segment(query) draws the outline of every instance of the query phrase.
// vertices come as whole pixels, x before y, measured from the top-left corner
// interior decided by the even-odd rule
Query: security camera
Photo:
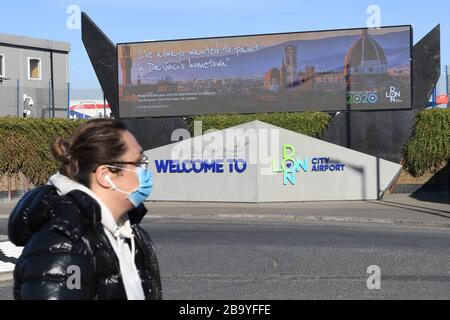
[[[23,96],[23,115],[24,117],[28,117],[31,116],[32,112],[32,111],[29,109],[33,107],[34,103],[33,99],[29,96],[25,94]]]
[[[25,94],[24,93],[23,100],[24,106],[28,107],[32,107],[34,104],[34,103],[33,99],[29,96]]]
[[[4,81],[10,80],[10,78],[4,77],[0,77],[0,84],[3,84]]]

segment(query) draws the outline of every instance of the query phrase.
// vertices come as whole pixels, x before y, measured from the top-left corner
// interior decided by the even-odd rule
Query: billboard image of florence
[[[117,44],[119,99],[119,114],[121,118],[184,116],[200,114],[226,113],[290,112],[312,110],[328,111],[355,110],[386,110],[411,109],[411,26],[399,26],[374,29],[359,29],[279,34],[132,43]]]

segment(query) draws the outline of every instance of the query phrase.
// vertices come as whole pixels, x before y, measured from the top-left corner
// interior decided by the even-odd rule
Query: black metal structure
[[[326,131],[323,139],[332,143],[398,163],[402,161],[402,150],[404,145],[410,137],[414,123],[416,113],[424,109],[440,76],[440,25],[438,25],[420,41],[414,46],[413,57],[413,110],[362,112],[356,112],[342,113],[335,116],[331,125]]]
[[[102,89],[109,103],[113,115],[116,119],[118,115],[117,70],[116,46],[115,45],[90,18],[90,17],[82,11],[82,40]]]
[[[440,25],[438,25],[414,46],[413,57],[413,108],[418,109],[423,109],[426,105],[441,74],[441,66],[440,37],[441,39]]]
[[[112,115],[118,120],[118,100],[117,83],[118,79],[117,75],[118,71],[116,49],[115,45],[90,18],[84,11],[82,14],[82,40],[106,98],[110,106]],[[122,121],[135,136],[143,148],[147,150],[166,145],[171,143],[171,134],[176,129],[182,128],[187,129],[187,123],[179,118],[160,118],[156,119],[149,118],[145,119],[128,119]]]

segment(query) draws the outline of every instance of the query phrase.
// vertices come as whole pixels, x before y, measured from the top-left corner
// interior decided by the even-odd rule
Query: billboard
[[[227,37],[130,43],[117,44],[119,108],[119,118],[166,117],[218,113],[243,113],[292,112],[312,110],[323,111],[353,111],[411,109],[412,26],[396,26],[373,29],[355,29]]]

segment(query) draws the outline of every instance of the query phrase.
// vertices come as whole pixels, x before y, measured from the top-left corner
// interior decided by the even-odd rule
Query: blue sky
[[[66,9],[71,5],[76,5],[88,14],[113,42],[127,42],[153,39],[158,40],[236,35],[302,31],[362,27],[366,26],[368,17],[367,8],[373,4],[381,8],[381,25],[395,25],[412,24],[414,29],[414,44],[418,41],[437,24],[441,22],[442,32],[442,65],[450,64],[450,42],[445,40],[450,38],[450,21],[448,17],[450,10],[450,2],[446,0],[413,1],[401,0],[340,0],[317,0],[313,1],[291,0],[176,0],[169,1],[149,0],[129,0],[125,1],[105,0],[40,0],[36,1],[24,0],[2,0],[2,20],[0,32],[70,42],[71,46],[70,61],[70,80],[72,88],[98,88],[99,85],[81,40],[80,30],[67,28],[67,21],[70,15]]]

